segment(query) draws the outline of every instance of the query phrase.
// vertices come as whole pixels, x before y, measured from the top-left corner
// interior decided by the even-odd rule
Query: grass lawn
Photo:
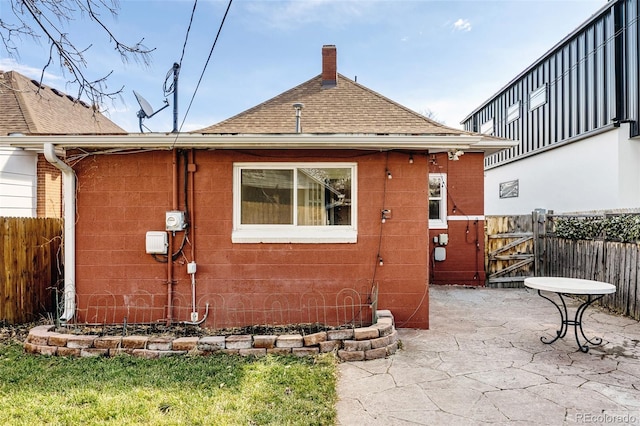
[[[148,360],[124,355],[112,358],[73,358],[38,356],[23,353],[22,345],[15,343],[0,343],[0,424],[21,425],[52,424],[60,425],[91,424],[134,424],[157,425],[171,424],[206,425],[335,425],[336,379],[337,362],[331,354],[310,358],[270,356],[255,358],[225,355],[168,357],[155,360]]]

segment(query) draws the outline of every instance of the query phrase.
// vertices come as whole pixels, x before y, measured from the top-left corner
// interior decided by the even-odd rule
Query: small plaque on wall
[[[511,180],[513,181],[504,182],[500,183],[499,188],[499,198],[513,198],[519,196],[519,180]]]

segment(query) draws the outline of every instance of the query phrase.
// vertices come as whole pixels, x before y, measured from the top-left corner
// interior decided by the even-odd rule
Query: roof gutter
[[[0,136],[0,145],[36,149],[53,140],[57,147],[69,149],[77,148],[98,149],[192,149],[315,149],[405,150],[444,151],[452,149],[482,151],[488,154],[508,148],[518,143],[510,140],[498,139],[481,135],[397,135],[353,134],[215,134],[175,134],[146,133],[142,134],[114,135],[24,136],[20,138]]]
[[[64,253],[64,310],[60,318],[61,321],[68,322],[74,317],[75,311],[75,299],[76,295],[75,286],[75,215],[76,208],[75,197],[75,192],[76,176],[74,170],[60,159],[55,152],[55,146],[51,143],[44,143],[44,155],[48,162],[57,168],[62,172],[63,180],[64,231],[63,241]]]

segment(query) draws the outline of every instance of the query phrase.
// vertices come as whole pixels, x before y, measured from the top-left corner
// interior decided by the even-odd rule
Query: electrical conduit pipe
[[[169,326],[173,323],[173,306],[172,306],[174,274],[173,269],[173,239],[174,233],[168,230],[168,246],[167,269],[167,306],[166,325]],[[173,149],[172,154],[172,210],[178,210],[178,166],[177,149]]]
[[[76,177],[74,170],[68,165],[58,158],[55,152],[55,146],[51,143],[45,143],[43,148],[46,160],[62,172],[64,233],[63,237],[64,259],[64,310],[60,318],[61,321],[68,322],[74,317],[76,305],[75,304],[76,291],[75,286],[75,267],[76,263],[75,254],[75,221],[76,201],[75,197]]]
[[[195,215],[194,202],[194,175],[196,170],[195,161],[195,153],[193,149],[191,149],[188,156],[185,160],[187,163],[187,174],[184,179],[188,179],[188,201],[190,209],[190,215],[189,219],[190,223],[191,245],[191,260],[193,263],[194,270],[196,264],[195,253],[195,223],[194,219]],[[196,292],[195,271],[191,273],[192,289],[192,301],[191,322],[198,322],[196,303]]]
[[[195,268],[196,263],[195,236],[195,205],[194,201],[195,187],[195,173],[197,169],[195,162],[195,150],[191,149],[189,154],[187,171],[188,169],[188,203],[190,207],[190,212],[189,216],[190,224],[191,246],[191,258]],[[200,320],[198,317],[196,302],[196,290],[195,271],[191,274],[192,284],[192,314],[191,321],[186,324],[197,325],[202,323],[207,319],[209,310],[209,303],[207,302],[204,316]]]

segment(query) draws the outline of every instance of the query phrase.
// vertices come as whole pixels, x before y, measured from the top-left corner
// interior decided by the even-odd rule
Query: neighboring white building
[[[537,208],[551,209],[557,212],[582,212],[594,210],[616,210],[640,207],[640,140],[629,138],[629,124],[624,124],[617,128],[611,128],[599,134],[570,143],[560,144],[556,147],[485,171],[485,215],[504,215],[527,214]],[[509,183],[517,182],[517,188]]]
[[[638,122],[640,107],[639,79],[640,61],[639,48],[640,32],[638,28],[640,0],[612,0],[463,120],[465,129],[519,141],[519,146],[485,157],[485,215],[526,214],[539,207],[557,212],[581,212],[595,210],[637,209],[640,205],[640,134]]]
[[[0,147],[0,217],[35,217],[37,204],[37,154],[32,151],[26,151],[21,149],[6,147]]]

